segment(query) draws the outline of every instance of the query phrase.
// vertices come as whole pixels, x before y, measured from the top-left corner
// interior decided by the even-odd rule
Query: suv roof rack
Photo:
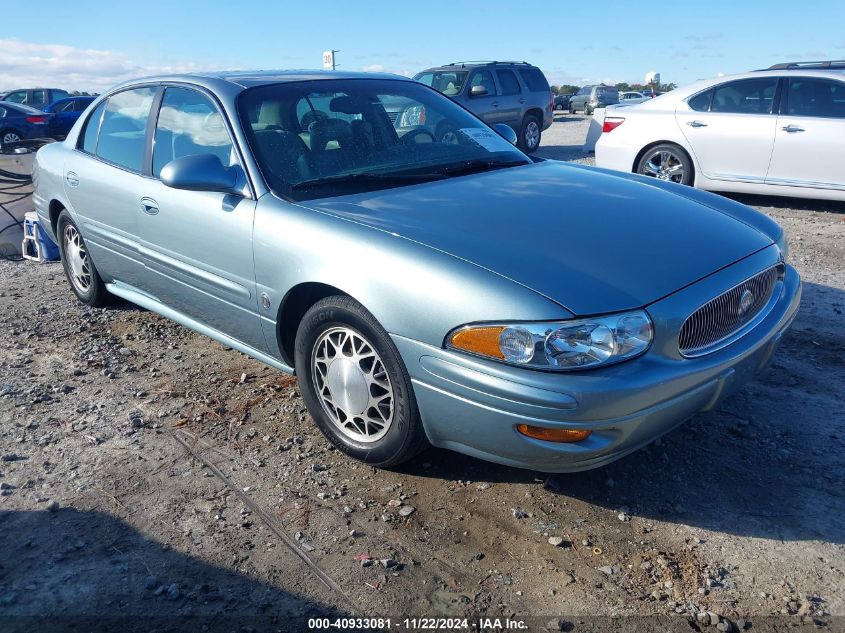
[[[766,70],[782,70],[805,69],[845,69],[845,60],[831,60],[829,61],[817,61],[795,62],[791,62],[779,63],[771,66]]]
[[[446,66],[455,66],[478,65],[508,64],[516,64],[530,66],[529,62],[521,61],[510,61],[504,60],[500,61],[490,60],[471,60],[469,61],[462,61],[446,64]]]

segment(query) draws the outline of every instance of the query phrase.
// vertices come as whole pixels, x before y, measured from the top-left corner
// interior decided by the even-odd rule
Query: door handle
[[[693,120],[693,121],[686,122],[688,126],[696,128],[701,127],[705,127],[708,125],[707,124],[697,120]]]
[[[65,179],[67,183],[70,187],[77,187],[79,184],[79,180],[78,175],[74,172],[71,171],[66,173]]]
[[[526,99],[524,98],[520,98],[519,101],[520,104],[524,104],[526,101]]]
[[[806,131],[802,128],[794,125],[789,125],[781,128],[782,130],[787,132],[788,133],[794,133]]]
[[[142,211],[146,214],[151,216],[155,215],[159,213],[158,203],[151,198],[143,197],[140,202]]]
[[[497,107],[499,106],[499,102],[492,102],[491,105],[493,107]]]

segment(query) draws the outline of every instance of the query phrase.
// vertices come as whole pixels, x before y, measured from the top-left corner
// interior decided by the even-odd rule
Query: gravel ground
[[[713,411],[697,417],[654,444],[606,468],[581,474],[551,476],[493,465],[435,449],[396,471],[379,471],[351,461],[332,449],[310,422],[294,380],[151,313],[119,301],[107,309],[89,309],[74,300],[59,265],[0,262],[0,553],[0,630],[306,630],[308,615],[390,616],[524,617],[531,630],[707,630],[772,630],[824,621],[828,630],[841,630],[845,608],[844,412],[845,205],[747,196],[741,199],[781,222],[789,234],[790,256],[805,280],[803,308],[768,371]],[[591,163],[581,150],[588,120],[566,114],[544,134],[540,156]]]

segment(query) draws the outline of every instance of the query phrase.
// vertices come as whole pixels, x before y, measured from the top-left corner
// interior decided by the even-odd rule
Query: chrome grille
[[[395,125],[400,112],[398,110],[396,111],[387,111],[387,114],[391,124]]]
[[[751,322],[768,303],[777,282],[783,271],[782,265],[777,265],[754,276],[708,302],[696,310],[684,323],[681,329],[679,339],[679,350],[683,356],[693,356],[708,352],[712,348],[739,332],[742,328]]]

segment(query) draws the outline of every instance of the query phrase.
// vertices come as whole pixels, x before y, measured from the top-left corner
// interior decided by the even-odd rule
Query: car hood
[[[773,243],[771,238],[723,211],[649,184],[548,160],[540,163],[386,190],[307,201],[302,205],[401,236],[473,263],[541,293],[579,316],[644,307]]]

